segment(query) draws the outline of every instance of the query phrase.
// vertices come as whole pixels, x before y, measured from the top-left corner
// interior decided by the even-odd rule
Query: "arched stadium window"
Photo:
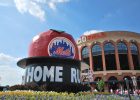
[[[140,65],[139,58],[139,54],[137,46],[135,43],[131,43],[130,48],[132,56],[134,67],[135,70],[140,70]]]
[[[125,43],[121,42],[117,44],[118,52],[119,53],[127,53],[127,47]]]
[[[95,55],[101,55],[101,50],[102,52],[100,45],[97,44],[93,46],[92,49],[92,54]]]
[[[108,82],[108,87],[110,91],[112,89],[114,91],[118,89],[119,88],[118,85],[118,81],[116,77],[114,76],[110,76],[112,77],[109,77],[107,84]]]
[[[93,45],[92,49],[92,53],[93,61],[92,62],[94,63],[92,63],[94,66],[93,65],[94,69],[93,67],[94,71],[102,71],[103,70],[102,59],[102,54],[101,56],[102,52],[100,45],[96,44],[95,45]]]
[[[131,51],[132,54],[136,54],[137,56],[138,52],[138,49],[135,43],[131,43],[130,47]]]
[[[111,43],[109,42],[104,45],[104,50],[105,54],[108,54],[116,52],[115,51],[114,45]]]
[[[117,45],[119,57],[120,64],[121,70],[129,70],[128,57],[128,50],[126,44],[123,42],[119,42]]]
[[[114,45],[110,42],[107,42],[104,46],[105,59],[106,65],[106,70],[116,70],[116,66],[115,53],[115,49]]]
[[[87,46],[85,46],[82,50],[82,60],[89,65],[89,50]]]

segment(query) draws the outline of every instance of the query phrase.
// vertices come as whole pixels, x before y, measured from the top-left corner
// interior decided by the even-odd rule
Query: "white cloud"
[[[37,4],[38,3],[31,1],[33,0],[14,0],[16,5],[16,9],[17,8],[19,12],[23,14],[24,13],[28,13],[38,18],[42,21],[45,21],[45,12],[42,8],[41,10],[41,6]]]
[[[15,4],[16,4],[16,8],[17,8],[19,12],[23,14],[24,13],[28,13],[38,18],[42,21],[45,21],[45,14],[46,16],[45,11],[46,10],[44,10],[40,7],[43,5],[47,5],[50,9],[55,10],[56,10],[56,8],[57,4],[62,3],[69,2],[69,0],[14,0]]]
[[[104,32],[101,30],[89,30],[91,31],[87,31],[83,33],[83,35],[87,35],[94,34],[101,32]]]
[[[16,66],[15,68],[15,66],[7,65],[0,65],[0,70],[1,68],[0,73],[0,79],[1,77],[0,84],[1,86],[10,85],[10,86],[18,84],[21,84],[22,82],[22,77],[24,74],[25,70],[22,69]]]
[[[51,9],[56,10],[56,6],[54,2],[49,2],[48,4]]]
[[[35,17],[40,19],[41,21],[45,21],[45,17],[46,13],[44,9],[42,8],[45,4],[45,7],[47,7],[53,10],[56,10],[57,9],[57,5],[61,3],[61,4],[64,3],[71,1],[69,0],[0,0],[0,6],[5,6],[5,7],[13,5],[15,5],[15,6],[17,9],[21,14],[28,13]]]
[[[0,53],[0,62],[5,62],[5,63],[18,61],[20,58],[13,57],[5,54],[4,53]]]
[[[29,12],[30,14],[38,18],[42,21],[45,21],[45,11],[42,10],[40,6],[36,3],[35,2],[31,2]]]
[[[9,56],[11,55],[7,55],[3,53],[0,53],[0,70],[1,68],[0,73],[0,85],[4,86],[7,85],[11,85],[9,86],[17,84],[21,84],[22,80],[22,76],[24,75],[25,70],[21,68],[19,68],[16,64],[17,62],[20,58]]]
[[[65,3],[71,1],[69,0],[50,0],[48,3],[48,5],[51,9],[56,10],[56,5],[59,3]]]

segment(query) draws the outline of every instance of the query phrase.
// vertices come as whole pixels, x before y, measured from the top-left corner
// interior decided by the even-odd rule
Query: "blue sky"
[[[65,31],[70,34],[76,39],[80,37],[84,32],[92,30],[96,31],[103,30],[101,31],[124,30],[131,31],[140,33],[140,13],[139,8],[140,0],[0,0],[0,70],[0,78],[1,76],[0,84],[3,85],[8,85],[6,84],[12,85],[17,84],[21,82],[21,76],[25,71],[16,66],[16,62],[19,58],[23,58],[28,56],[28,47],[33,37],[41,32],[46,31],[50,29],[56,29]]]

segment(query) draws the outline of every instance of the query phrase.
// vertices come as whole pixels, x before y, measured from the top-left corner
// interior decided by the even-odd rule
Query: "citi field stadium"
[[[101,79],[103,79],[106,83],[105,90],[109,90],[111,89],[115,90],[121,88],[126,89],[126,85],[124,81],[125,78],[129,79],[130,89],[136,88],[140,88],[140,34],[138,33],[126,31],[107,31],[105,32],[100,32],[88,35],[84,35],[80,37],[81,38],[77,40],[77,45],[78,47],[80,60],[84,61],[86,63],[90,66],[90,70],[93,71],[93,82],[91,82],[94,89],[95,87],[96,89],[96,82]],[[85,82],[87,78],[83,78],[82,81]],[[83,70],[83,72],[86,72],[86,70]],[[136,85],[134,84],[135,82],[136,84]]]

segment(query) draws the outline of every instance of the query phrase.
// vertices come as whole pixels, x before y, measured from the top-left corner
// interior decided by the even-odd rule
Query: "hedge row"
[[[14,90],[27,90],[42,91],[51,91],[62,92],[66,92],[70,93],[71,92],[76,93],[80,91],[86,91],[90,90],[90,87],[86,86],[88,85],[76,84],[66,84],[62,83],[64,84],[60,83],[62,84],[57,83],[45,84],[40,85],[33,83],[29,83],[31,84],[21,85],[15,85],[10,87],[9,90],[13,91]]]

